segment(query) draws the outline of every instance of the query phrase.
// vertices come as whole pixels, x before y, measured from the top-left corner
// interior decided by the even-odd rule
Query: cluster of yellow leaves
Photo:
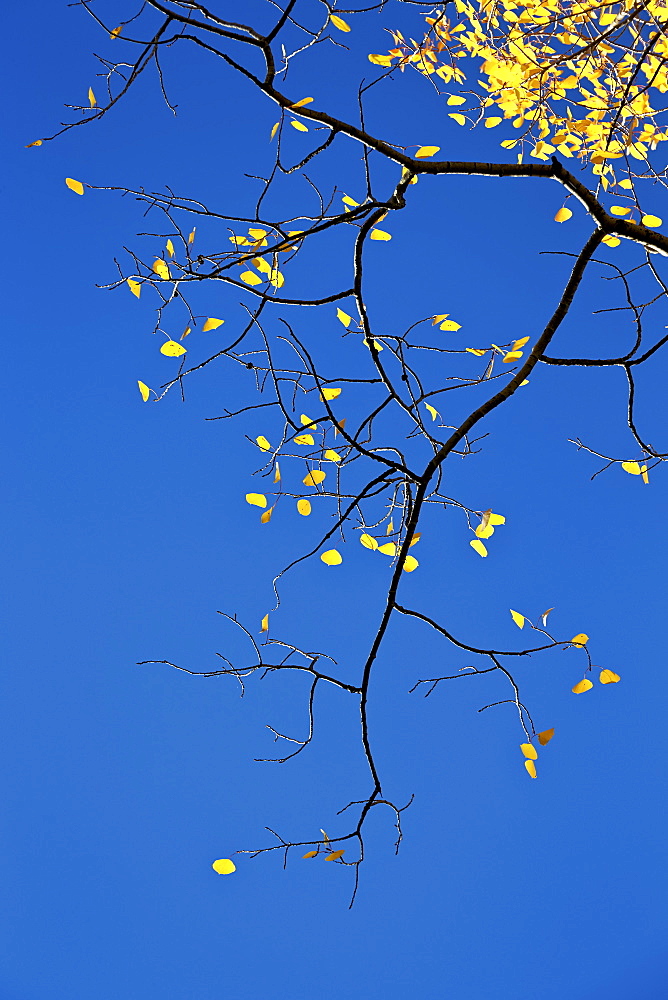
[[[538,759],[538,753],[532,743],[530,742],[520,744],[520,749],[525,759],[524,764],[526,770],[532,778],[537,778],[537,771],[534,761]],[[548,744],[554,735],[555,730],[552,728],[536,734],[536,738],[542,747]]]
[[[401,546],[394,542],[385,542],[380,545],[378,539],[365,532],[360,535],[360,542],[364,548],[392,557],[397,555]],[[409,554],[404,558],[403,569],[406,572],[413,572],[419,565],[418,560],[413,556]],[[410,540],[409,548],[411,548],[420,541],[421,533],[416,532]]]
[[[494,513],[491,509],[484,512],[481,517],[481,521],[475,530],[476,538],[470,542],[471,547],[482,557],[486,557],[488,553],[487,549],[482,540],[490,538],[493,534],[496,526],[505,524],[505,516]]]
[[[599,676],[599,680],[601,684],[617,683],[621,680],[621,676],[609,669],[601,669]],[[593,688],[593,683],[589,678],[584,678],[572,687],[572,692],[578,694],[583,693]]]
[[[638,462],[632,461],[626,461],[621,463],[621,468],[629,474],[637,476],[641,476],[645,484],[649,484],[649,479],[647,465],[643,464],[642,467]]]
[[[382,68],[411,66],[427,78],[438,78],[445,86],[467,84],[467,96],[452,93],[446,103],[464,108],[449,115],[459,125],[483,123],[486,128],[494,128],[506,118],[518,132],[518,137],[502,141],[503,147],[528,146],[532,157],[545,161],[555,152],[566,158],[579,158],[591,164],[595,173],[603,175],[604,188],[615,179],[612,161],[631,157],[644,162],[649,152],[668,138],[668,132],[659,127],[650,92],[662,95],[668,93],[668,37],[657,27],[665,24],[668,16],[667,0],[647,0],[640,6],[633,0],[607,4],[569,0],[454,0],[456,24],[443,12],[425,18],[429,27],[422,41],[406,40],[398,30],[393,32],[394,47],[385,54],[369,54],[369,60]]]

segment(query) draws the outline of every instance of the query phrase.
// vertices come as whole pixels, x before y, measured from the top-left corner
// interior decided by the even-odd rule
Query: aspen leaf
[[[141,396],[144,402],[148,401],[150,393],[150,389],[146,384],[141,381],[137,382]]]
[[[608,247],[613,248],[619,246],[621,241],[616,237],[609,234],[602,238],[602,242]]]
[[[134,280],[130,278],[126,278],[126,282],[133,295],[138,298],[140,298],[141,290],[141,283]]]
[[[503,358],[503,363],[512,363],[518,360],[522,357],[523,353],[522,351],[516,351],[512,350],[512,351],[507,352]]]
[[[341,461],[341,456],[335,451],[331,449],[327,449],[324,454],[324,458],[329,461],[337,463]]]
[[[547,619],[549,615],[554,609],[555,608],[549,608],[540,616],[542,620],[543,626],[546,627],[547,621]]]
[[[525,617],[521,614],[511,609],[510,612],[512,619],[517,626],[521,629],[523,629],[525,622]]]
[[[615,683],[619,682],[621,678],[618,674],[609,669],[604,669],[600,671],[599,679],[600,683],[604,684]]]
[[[292,127],[301,132],[308,132],[309,130],[307,126],[302,122],[298,120],[293,120],[289,123],[293,126]]]
[[[390,56],[379,54],[368,54],[368,60],[372,63],[381,66],[386,67],[390,67],[392,63]]]
[[[489,521],[489,516],[485,514],[480,524],[475,528],[475,533],[478,538],[486,539],[491,537],[494,533],[495,529],[494,525]]]
[[[634,475],[641,475],[641,469],[639,463],[631,461],[621,462],[621,468],[628,473]]]
[[[409,547],[409,548],[412,547],[420,541],[421,537],[421,533],[417,532],[413,535],[413,536],[410,542]]]
[[[571,643],[579,647],[583,647],[589,640],[589,636],[584,633],[579,633],[571,639]]]
[[[437,324],[448,318],[449,314],[440,314],[432,317],[432,326]]]
[[[466,98],[459,96],[453,95],[447,98],[447,105],[452,106],[459,106],[466,103]]]
[[[229,859],[217,859],[212,865],[213,870],[220,875],[226,875],[234,873],[236,870],[235,864]]]
[[[585,678],[579,682],[572,688],[572,692],[578,694],[583,693],[589,690],[593,687],[593,683],[589,679]]]
[[[496,513],[490,512],[489,517],[489,523],[496,526],[504,524],[506,520],[504,516]]]
[[[389,535],[393,533],[394,529],[393,521],[391,520],[390,520],[387,525],[386,534]]]
[[[470,546],[482,557],[486,557],[488,554],[487,550],[483,542],[476,538],[476,539],[470,541]]]
[[[159,277],[164,280],[168,280],[170,277],[169,267],[165,261],[159,258],[155,260],[152,266],[152,271]]]
[[[352,317],[339,308],[337,308],[336,315],[340,322],[347,328],[352,321]]]
[[[257,506],[261,508],[267,508],[267,500],[265,495],[257,493],[248,493],[245,497],[247,503],[251,505]]]
[[[359,203],[347,195],[342,196],[342,202],[346,205],[353,207],[359,207]]]
[[[448,116],[461,126],[466,125],[466,120],[465,116],[459,113],[450,113]]]
[[[476,349],[468,347],[464,350],[476,356],[482,356],[486,353],[486,349]]]
[[[660,227],[662,224],[662,219],[656,216],[652,215],[644,215],[642,218],[642,224],[647,227],[652,228]]]
[[[391,543],[386,543],[378,547],[378,551],[385,555],[392,556],[396,555],[397,548],[395,542],[389,542]]]
[[[179,343],[173,340],[167,340],[160,348],[160,353],[168,357],[179,357],[186,353],[186,349]]]
[[[554,218],[554,222],[562,223],[569,220],[572,216],[572,211],[565,207],[559,209]]]
[[[441,150],[439,146],[421,146],[415,154],[415,158],[426,158],[430,157],[434,155]]]
[[[340,17],[332,14],[329,18],[330,22],[339,30],[344,32],[348,32],[351,30],[349,25]]]
[[[274,476],[273,479],[273,483],[276,484],[281,481],[281,476],[279,463],[277,462],[275,466]]]
[[[271,446],[266,437],[261,435],[257,436],[255,440],[259,448],[263,451],[267,451],[271,450]]]
[[[378,550],[378,543],[376,539],[372,536],[367,533],[363,533],[360,537],[360,543],[366,548],[370,550]]]
[[[503,118],[497,117],[491,117],[485,120],[485,128],[489,129],[493,128],[500,124]]]
[[[305,97],[289,106],[294,109],[302,107],[307,105],[313,102],[313,97]]]
[[[68,188],[79,195],[84,195],[84,188],[83,184],[79,181],[71,178],[65,178],[65,182]]]
[[[204,333],[219,328],[225,322],[224,320],[212,317],[206,319],[202,329]]]
[[[315,857],[319,854],[317,850],[307,852],[307,853],[301,857],[304,859],[310,859]]]
[[[182,340],[186,338],[192,331],[190,326],[186,327],[180,338],[180,340]]]
[[[269,272],[269,280],[272,285],[276,288],[281,288],[283,285],[285,280],[283,275],[276,267]]]
[[[450,332],[455,332],[460,329],[461,329],[461,325],[451,320],[446,320],[440,324],[439,329],[443,331]]]
[[[511,349],[514,351],[524,346],[530,340],[530,336],[526,336],[515,341],[514,342]]]
[[[388,233],[382,230],[378,229],[373,229],[371,232],[370,237],[372,240],[379,241],[388,241],[392,239],[392,236]]]
[[[535,765],[533,760],[525,760],[524,765],[531,778],[537,778],[537,773]]]
[[[251,286],[257,285],[263,282],[262,278],[254,272],[248,270],[240,273],[240,279],[245,283]]]
[[[320,395],[322,400],[330,401],[339,397],[342,391],[341,388],[328,387],[323,389]]]
[[[525,379],[520,383],[520,387],[524,386],[529,384],[529,380]]]
[[[37,147],[42,145],[42,141],[43,140],[39,139],[27,144],[25,148]]]
[[[619,187],[625,189],[632,189],[633,187],[632,181],[629,179],[625,179],[619,182]]]
[[[317,424],[309,417],[305,414],[300,414],[300,421],[303,426],[308,426],[315,430],[317,428]]]
[[[434,407],[427,403],[424,404],[431,417],[432,421],[435,421],[439,415],[438,411]]]
[[[626,215],[631,211],[630,207],[616,206],[612,206],[610,209],[610,213],[615,216],[622,216]]]
[[[411,555],[407,555],[404,561],[403,570],[407,572],[412,572],[420,565],[417,559]]]
[[[166,249],[170,257],[170,258],[174,257],[175,252],[172,240],[168,239],[166,243]]]
[[[379,353],[384,349],[382,344],[378,341],[374,339],[373,342],[374,347]],[[366,346],[369,346],[369,342],[365,337],[362,343]]]
[[[276,122],[273,126],[270,133],[270,142],[274,138],[279,127],[280,123],[281,122]]]
[[[310,516],[312,508],[311,504],[308,499],[302,498],[297,501],[297,510],[300,515],[305,516]]]
[[[314,437],[310,434],[301,434],[294,437],[295,444],[302,445],[314,445]]]
[[[336,549],[330,549],[321,554],[321,561],[329,566],[335,566],[342,563],[342,557]]]
[[[89,87],[88,92],[88,96],[89,104],[91,109],[95,108],[97,104],[97,101],[94,93],[91,87]]]
[[[122,24],[113,29],[110,35],[110,39],[113,40],[117,38],[120,34],[123,28]]]
[[[269,523],[271,519],[273,511],[273,505],[272,507],[263,512],[260,518],[260,521],[262,524]]]
[[[326,477],[326,473],[321,470],[313,469],[304,477],[303,481],[304,485],[311,486],[315,486],[323,482]]]
[[[267,613],[262,619],[260,633],[269,631],[269,616]]]
[[[554,735],[555,731],[554,728],[552,728],[541,732],[537,734],[537,738],[540,744],[543,746],[547,745]]]
[[[325,844],[329,843],[329,838],[325,831],[321,828],[320,831],[323,835],[323,843]]]
[[[196,231],[196,227],[189,233],[188,240],[188,244],[191,245],[194,243]]]
[[[648,466],[644,465],[641,468],[641,473],[643,481],[645,484],[649,484],[649,479],[647,467]]]
[[[538,756],[537,751],[531,743],[520,743],[520,748],[526,759],[535,760],[539,757]]]

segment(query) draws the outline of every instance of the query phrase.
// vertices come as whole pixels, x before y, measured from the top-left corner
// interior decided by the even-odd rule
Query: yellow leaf
[[[394,527],[393,522],[394,521],[390,520],[387,525],[386,534],[389,535],[393,533],[394,531]]]
[[[647,227],[652,228],[660,227],[662,224],[662,219],[656,216],[652,215],[644,215],[642,218],[642,224]]]
[[[510,612],[512,618],[515,624],[521,629],[523,629],[525,622],[525,617],[521,614],[511,609]]]
[[[137,382],[141,396],[144,401],[148,401],[150,393],[150,389],[146,384],[141,381]]]
[[[618,674],[608,669],[602,669],[599,676],[600,683],[604,684],[615,683],[619,682],[621,678]]]
[[[486,548],[482,541],[475,539],[470,542],[470,546],[482,557],[486,557],[488,553]]]
[[[96,98],[92,88],[89,87],[88,91],[88,95],[89,103],[91,109],[95,108],[97,104]]]
[[[527,771],[532,778],[537,778],[537,773],[535,765],[533,760],[525,760],[524,764]]]
[[[269,616],[267,613],[262,619],[260,632],[267,632],[269,629]]]
[[[170,257],[170,258],[174,257],[174,252],[175,254],[173,243],[171,239],[168,239],[166,243],[166,249]]]
[[[512,350],[514,351],[524,346],[531,339],[527,336],[517,340],[513,342]]]
[[[258,446],[262,451],[266,451],[271,450],[271,446],[266,437],[260,435],[255,439]]]
[[[589,636],[584,633],[579,633],[571,639],[571,643],[579,647],[583,647],[589,640]]]
[[[110,35],[110,39],[113,40],[117,38],[120,34],[123,28],[122,24],[113,29]]]
[[[276,122],[273,126],[270,133],[270,142],[274,137],[279,127],[280,123],[281,122]]]
[[[309,516],[312,509],[311,504],[308,499],[302,498],[297,501],[297,511],[303,516]]]
[[[180,340],[182,340],[186,338],[192,331],[190,326],[186,327],[180,338]]]
[[[500,124],[503,118],[497,117],[491,117],[485,120],[485,128],[489,129],[493,128]]]
[[[589,690],[593,687],[593,683],[589,679],[585,678],[579,682],[572,688],[572,692],[578,694],[583,693]]]
[[[310,426],[313,430],[317,429],[317,425],[311,418],[304,414],[300,414],[300,421],[303,426]]]
[[[618,247],[621,241],[616,237],[611,235],[607,235],[602,238],[602,242],[609,247],[612,248]]]
[[[374,54],[369,54],[368,58],[371,63],[385,67],[390,67],[392,63],[391,57],[386,55]]]
[[[65,182],[68,188],[79,195],[84,195],[84,188],[83,184],[79,181],[71,178],[65,178]]]
[[[436,153],[440,151],[440,147],[436,146],[421,146],[415,154],[415,158],[427,158],[432,156]]]
[[[310,859],[315,857],[318,855],[318,851],[314,850],[315,851],[310,851],[306,853],[306,854],[301,857],[304,859]]]
[[[451,320],[446,320],[440,324],[439,329],[443,331],[451,332],[455,332],[460,329],[461,329],[461,325]]]
[[[314,437],[310,434],[300,434],[302,435],[297,435],[294,439],[295,444],[302,445],[314,445]]]
[[[458,106],[466,103],[466,98],[459,96],[453,96],[448,97],[447,101],[447,105],[452,106]]]
[[[434,407],[427,403],[424,404],[431,417],[434,422],[439,415],[439,413]]]
[[[257,493],[248,493],[245,497],[247,503],[251,505],[257,506],[261,508],[267,508],[267,500],[265,495]]]
[[[273,511],[273,505],[272,507],[263,512],[260,518],[260,522],[263,524],[270,522]]]
[[[293,120],[289,123],[293,126],[292,127],[301,132],[308,132],[309,130],[307,126],[302,122],[297,120]]]
[[[458,125],[462,126],[466,124],[466,120],[465,116],[459,113],[450,113],[448,116],[454,120]]]
[[[476,349],[467,347],[465,350],[466,352],[471,353],[476,356],[482,356],[486,353],[486,349]]]
[[[554,728],[552,728],[541,732],[537,734],[538,742],[543,746],[547,745],[554,735],[555,731]]]
[[[167,281],[170,277],[170,272],[167,263],[161,259],[156,259],[152,266],[152,271],[162,279]]]
[[[342,849],[335,851],[326,856],[325,860],[336,860],[340,859],[345,852],[345,849]]]
[[[305,97],[289,106],[294,109],[305,106],[313,102],[313,97]]]
[[[397,549],[396,544],[392,542],[386,543],[378,547],[378,551],[384,554],[391,556],[395,556]]]
[[[249,270],[248,270],[241,273],[240,277],[242,281],[251,286],[257,285],[263,282],[263,280],[260,276]]]
[[[378,549],[378,543],[376,539],[367,533],[363,533],[360,537],[360,541],[362,545],[366,548],[370,550],[374,550]]]
[[[522,351],[516,351],[512,350],[512,351],[507,352],[503,358],[503,363],[512,363],[518,360],[522,357],[523,353]]]
[[[192,245],[194,241],[196,232],[196,228],[195,228],[189,233],[188,240],[188,245]]]
[[[329,461],[332,461],[337,463],[341,461],[341,456],[335,451],[331,449],[327,449],[324,454],[324,458]]]
[[[407,555],[404,561],[403,570],[407,572],[412,572],[420,565],[417,559],[411,555]]]
[[[225,321],[217,318],[209,317],[205,322],[203,326],[203,332],[207,332],[219,328]]]
[[[413,536],[410,542],[409,547],[409,548],[413,546],[419,542],[421,538],[421,533],[417,532],[413,535]]]
[[[520,748],[526,759],[535,760],[539,757],[538,756],[537,751],[531,743],[520,743]]]
[[[525,379],[520,383],[520,387],[524,386],[529,384],[529,380]]]
[[[320,395],[322,400],[326,400],[329,401],[339,397],[342,391],[341,388],[335,388],[324,388]]]
[[[621,462],[621,468],[628,473],[634,475],[641,475],[641,469],[639,463],[631,461]]]
[[[313,469],[304,477],[303,481],[304,485],[311,486],[315,486],[323,482],[326,477],[326,473],[321,470]]]
[[[483,522],[475,529],[475,533],[478,538],[486,539],[491,537],[494,533],[495,529],[493,525],[488,520]]]
[[[388,233],[379,229],[373,229],[371,232],[370,237],[372,240],[381,241],[388,241],[392,239],[392,236]]]
[[[380,352],[384,349],[382,344],[378,340],[373,340],[373,344],[376,350]],[[369,346],[369,341],[364,337],[363,342],[364,346]]]
[[[37,147],[42,145],[42,140],[40,139],[27,144],[25,148]]]
[[[342,202],[347,205],[351,207],[359,207],[359,203],[347,195],[342,196]]]
[[[271,284],[276,288],[281,288],[283,285],[285,280],[283,275],[276,267],[269,272],[269,279]]]
[[[617,216],[622,216],[626,215],[631,211],[630,207],[612,206],[610,210],[610,214]]]
[[[160,348],[160,353],[168,357],[179,357],[186,353],[186,349],[179,343],[173,340],[167,340]]]
[[[505,516],[498,514],[490,512],[489,519],[489,523],[495,525],[500,525],[505,524]]]
[[[213,870],[217,873],[223,875],[234,873],[236,870],[235,864],[229,859],[217,859],[212,865]]]
[[[321,554],[321,561],[329,566],[335,566],[342,563],[342,558],[339,552],[335,549],[330,549]]]
[[[280,469],[278,461],[275,466],[274,476],[273,479],[273,483],[276,484],[281,481],[281,476]]]
[[[336,15],[330,14],[329,20],[336,28],[344,32],[348,32],[351,30],[349,25],[340,17]]]
[[[649,484],[649,479],[647,467],[648,466],[644,465],[641,468],[641,473],[643,481],[645,484]]]
[[[141,283],[137,281],[127,277],[126,282],[133,295],[138,298],[140,298],[141,290]]]
[[[347,328],[352,321],[352,317],[339,308],[337,308],[336,314],[340,322]]]
[[[560,208],[554,218],[554,222],[562,223],[569,220],[572,216],[572,211],[565,207]]]

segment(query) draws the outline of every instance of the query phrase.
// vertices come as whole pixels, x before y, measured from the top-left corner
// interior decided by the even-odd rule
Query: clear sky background
[[[557,728],[534,782],[526,776],[518,746],[522,736],[511,706],[476,712],[506,694],[500,681],[477,678],[441,686],[428,700],[407,691],[419,677],[455,671],[468,661],[412,625],[394,630],[373,680],[371,725],[386,794],[401,803],[415,793],[397,859],[388,815],[371,819],[357,905],[350,912],[351,870],[321,861],[238,856],[234,876],[215,876],[211,861],[272,842],[265,825],[296,839],[348,831],[336,810],[369,792],[358,743],[355,705],[338,691],[319,695],[317,741],[286,766],[253,762],[276,751],[266,724],[298,735],[306,725],[306,686],[299,677],[252,680],[242,701],[234,680],[198,678],[136,661],[160,657],[200,670],[216,668],[216,650],[245,663],[249,653],[217,611],[236,612],[255,629],[271,604],[270,577],[327,522],[287,512],[264,527],[246,501],[258,455],[243,435],[272,434],[269,420],[207,421],[250,391],[235,368],[211,366],[188,384],[185,406],[174,393],[159,405],[142,405],[135,381],[158,387],[178,365],[158,352],[149,299],[95,288],[112,279],[124,245],[158,252],[163,242],[134,236],[155,226],[131,199],[94,191],[77,198],[62,182],[66,175],[94,184],[171,187],[226,211],[246,212],[257,189],[243,174],[268,170],[274,109],[231,73],[178,47],[164,62],[170,95],[179,105],[176,119],[164,108],[152,71],[113,115],[35,150],[23,148],[63,119],[63,103],[82,104],[99,68],[93,56],[117,51],[82,10],[49,0],[5,11],[3,199],[4,211],[4,590],[1,1000],[208,1000],[397,998],[622,1000],[665,997],[665,486],[660,468],[649,487],[616,469],[591,481],[597,462],[568,443],[569,436],[620,457],[634,458],[621,374],[536,368],[528,385],[489,421],[482,453],[448,468],[447,491],[475,509],[491,507],[507,515],[484,561],[473,554],[464,522],[450,511],[425,524],[418,571],[405,581],[406,601],[439,617],[471,641],[512,647],[524,640],[507,614],[511,606],[533,617],[553,605],[552,627],[560,637],[588,632],[595,661],[620,673],[623,681],[576,697],[569,690],[583,672],[577,650],[537,657],[516,669],[538,729]],[[591,225],[579,208],[567,226],[552,223],[562,192],[546,182],[454,178],[422,181],[410,193],[411,208],[386,224],[394,239],[368,251],[373,319],[391,333],[431,313],[450,312],[463,326],[452,343],[476,347],[538,332],[557,302],[569,261],[539,255],[540,250],[577,251]],[[311,562],[286,581],[275,635],[336,656],[345,675],[354,677],[378,616],[389,563],[350,544],[341,568]],[[401,143],[437,143],[448,158],[498,158],[501,134],[471,134],[451,122],[427,83],[408,73],[369,101],[369,129]],[[365,54],[387,50],[384,26],[421,36],[419,12],[389,4],[383,17],[351,19],[350,52],[325,46],[296,65],[290,93],[352,115],[358,78],[373,73]],[[619,303],[595,267],[553,352],[613,353],[632,337],[625,316],[591,316],[592,308]],[[639,417],[650,442],[666,451],[665,360],[658,358],[640,379]],[[348,261],[331,246],[291,278],[290,293],[322,294],[344,276]],[[339,355],[341,329],[330,310],[289,317],[327,365]],[[364,195],[356,147],[342,139],[320,178]],[[225,333],[241,323],[239,295],[218,288],[201,292],[202,313],[226,317]],[[189,359],[205,358],[224,340],[220,331],[190,336]],[[99,12],[116,25],[131,7],[108,1]],[[666,197],[656,190],[646,208],[668,219]],[[662,331],[668,310],[659,304],[647,329]],[[310,137],[293,134],[294,157],[306,153]],[[632,262],[632,249],[605,257]],[[452,403],[453,422],[468,403]]]

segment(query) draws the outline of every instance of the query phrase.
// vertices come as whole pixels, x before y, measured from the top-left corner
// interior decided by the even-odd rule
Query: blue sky
[[[521,734],[510,706],[477,712],[506,694],[499,681],[477,678],[441,686],[428,700],[407,691],[419,677],[456,671],[468,661],[411,623],[394,629],[376,670],[371,695],[372,736],[387,795],[402,803],[415,793],[397,859],[388,816],[371,819],[358,900],[349,912],[350,871],[330,863],[238,856],[235,876],[218,877],[212,860],[271,842],[265,825],[296,839],[345,832],[336,810],[369,792],[353,704],[341,692],[319,692],[316,741],[286,766],[253,762],[275,750],[267,724],[286,732],[304,732],[307,688],[299,677],[252,680],[242,701],[232,679],[200,679],[136,661],[164,658],[202,671],[216,667],[216,650],[243,662],[248,652],[217,610],[237,614],[254,628],[271,605],[271,578],[326,522],[288,512],[262,527],[243,495],[256,488],[257,453],[245,439],[276,428],[265,418],[205,422],[250,392],[235,368],[211,366],[188,384],[185,406],[174,393],[158,405],[142,405],[135,381],[155,386],[171,377],[177,363],[159,354],[149,299],[95,288],[111,280],[123,246],[158,248],[136,202],[103,192],[70,193],[65,175],[98,185],[171,186],[221,208],[245,211],[257,188],[242,173],[267,170],[275,111],[213,62],[176,49],[164,65],[178,117],[165,110],[151,73],[109,118],[34,150],[23,147],[62,120],[62,104],[81,102],[111,44],[79,8],[37,0],[29,26],[18,7],[6,13],[4,180],[7,367],[4,389],[5,654],[2,873],[7,901],[2,918],[1,1000],[117,1000],[319,999],[421,997],[604,1000],[663,997],[666,968],[665,850],[661,806],[665,775],[663,640],[666,491],[660,468],[648,487],[617,469],[590,481],[598,465],[567,441],[577,436],[603,452],[634,458],[620,373],[542,369],[486,426],[482,453],[448,468],[447,492],[476,509],[494,508],[507,516],[482,561],[469,549],[466,527],[453,511],[426,518],[418,571],[405,582],[405,601],[439,617],[472,641],[514,647],[522,638],[507,613],[511,606],[534,617],[551,605],[556,635],[590,634],[595,662],[621,673],[622,683],[572,695],[583,668],[577,651],[554,652],[521,664],[516,673],[538,729],[557,728],[533,782],[522,768]],[[432,313],[449,312],[463,325],[453,344],[477,346],[537,333],[556,304],[569,262],[538,252],[578,250],[590,228],[581,211],[564,227],[551,222],[563,199],[558,186],[536,181],[424,178],[411,192],[410,209],[391,221],[392,243],[374,245],[367,264],[374,320],[390,332]],[[331,654],[354,677],[379,615],[388,563],[350,544],[341,568],[310,562],[286,580],[275,635]],[[451,159],[496,157],[499,138],[459,130],[423,81],[407,74],[370,101],[369,126],[400,143],[438,143]],[[297,63],[291,91],[350,114],[357,80],[370,71],[365,52],[384,50],[383,26],[419,36],[419,14],[389,6],[382,18],[360,21],[349,52],[331,49]],[[560,351],[608,352],[631,337],[623,318],[590,314],[610,301],[601,268],[592,272],[557,343]],[[665,360],[658,357],[640,379],[639,416],[654,446],[665,449]],[[331,310],[288,317],[328,366],[352,357]],[[348,261],[334,241],[294,275],[294,286],[320,294],[345,276]],[[356,148],[344,139],[319,177],[354,196],[364,194]],[[226,332],[241,322],[240,296],[202,291],[202,313],[226,317]],[[189,357],[205,358],[223,338],[220,331],[190,336]],[[660,303],[647,323],[660,332],[668,311]],[[668,218],[658,188],[647,207]],[[107,2],[114,24],[131,8]],[[303,155],[310,139],[294,134],[294,154]],[[469,405],[464,398],[448,410],[454,421]]]

